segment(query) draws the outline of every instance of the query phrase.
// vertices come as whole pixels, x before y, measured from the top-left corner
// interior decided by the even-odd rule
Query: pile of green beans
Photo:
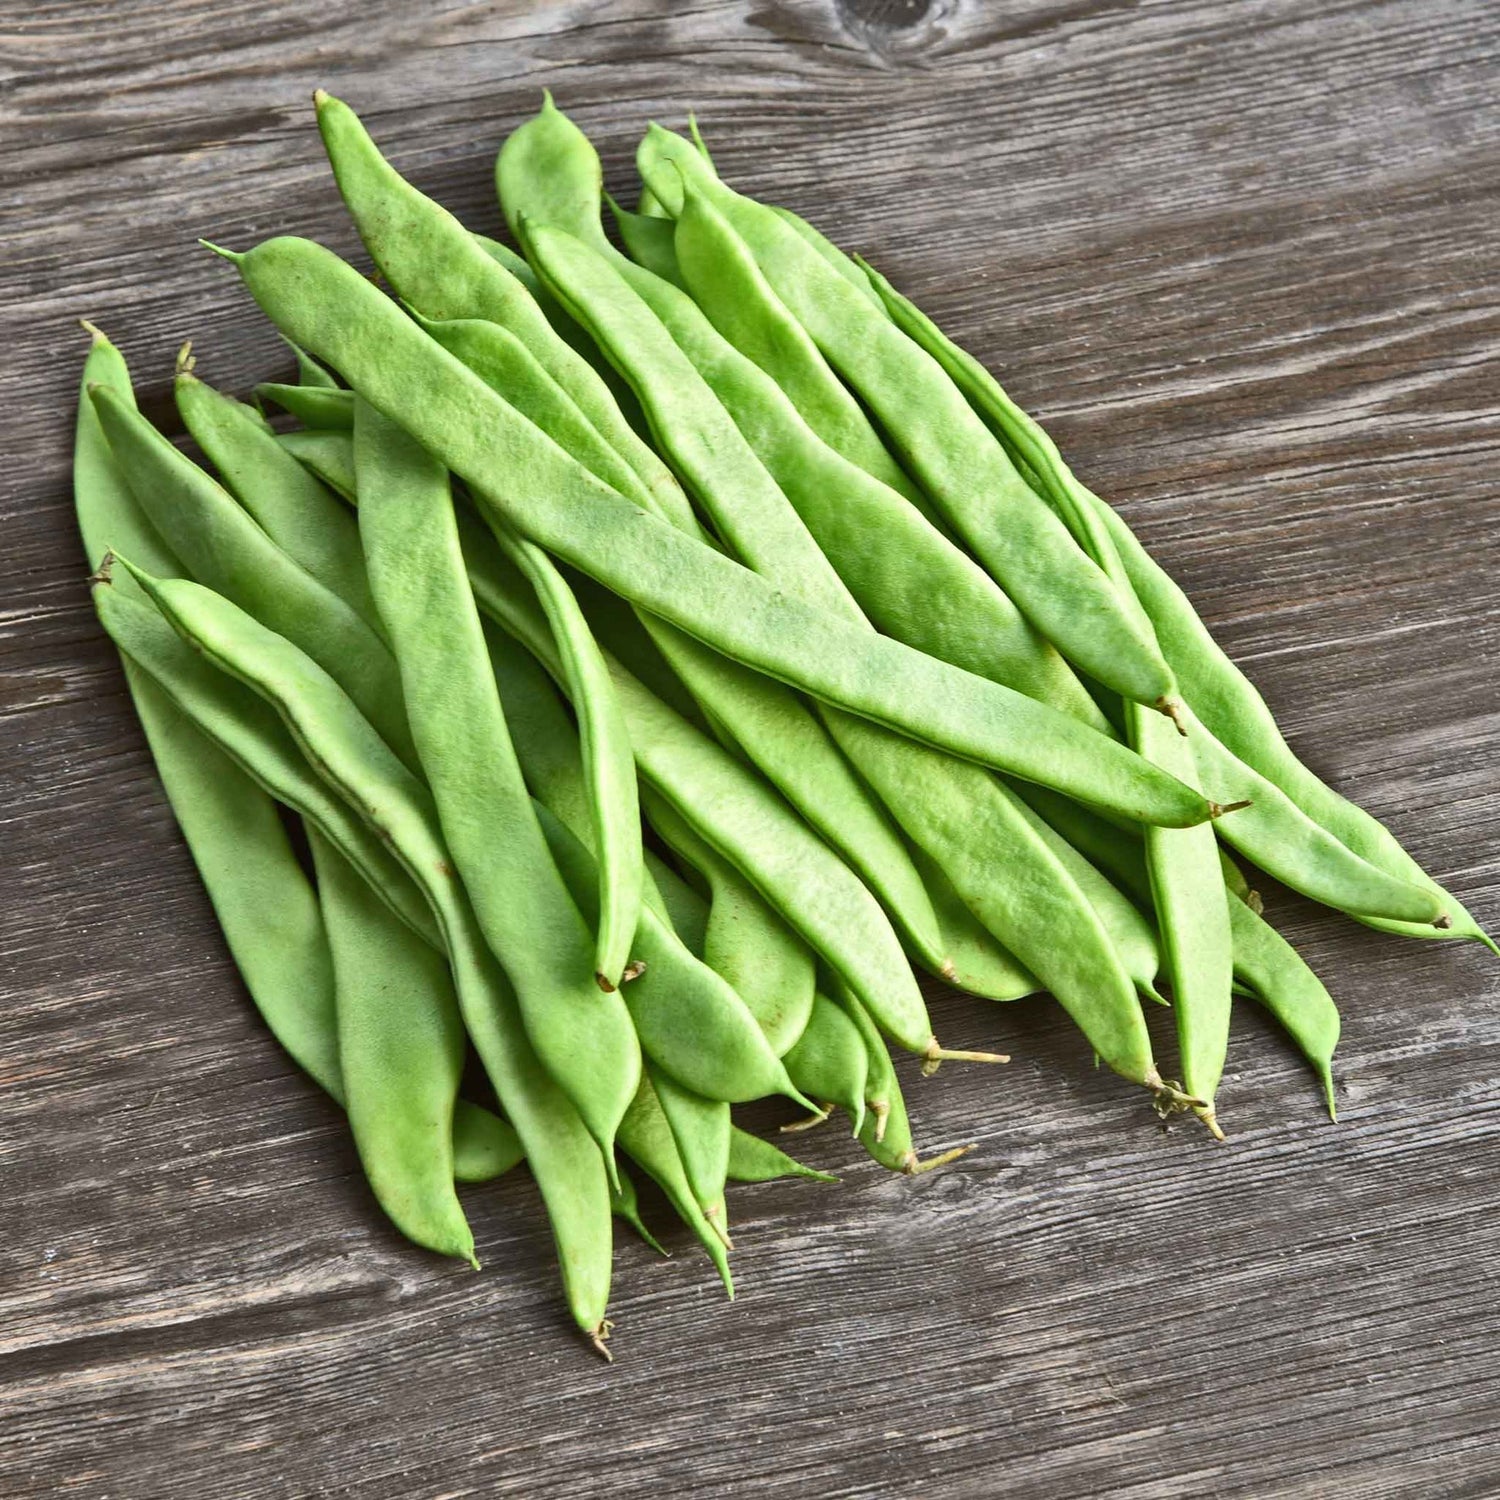
[[[550,100],[503,143],[495,169],[501,209],[518,249],[474,233],[398,175],[348,106],[320,92],[316,114],[338,191],[380,275],[375,280],[311,241],[283,237],[226,257],[295,352],[297,379],[257,384],[251,405],[212,389],[182,350],[173,389],[198,460],[144,419],[120,352],[93,325],[77,419],[75,497],[98,616],[115,644],[164,787],[255,1007],[289,1055],[344,1109],[375,1200],[416,1245],[479,1264],[459,1190],[527,1164],[546,1203],[571,1316],[605,1357],[614,1219],[651,1243],[630,1172],[645,1173],[731,1285],[728,1182],[825,1177],[734,1122],[733,1108],[780,1094],[804,1130],[840,1111],[876,1163],[916,1175],[963,1153],[919,1154],[892,1047],[921,1062],[1007,1060],[936,1040],[916,970],[993,1001],[1049,991],[1098,1060],[1223,1139],[1217,1100],[1236,997],[1264,1005],[1310,1062],[1332,1112],[1338,1012],[1321,982],[1270,924],[1234,852],[1285,884],[1386,932],[1490,941],[1387,831],[1299,762],[1254,688],[1214,643],[1185,596],[993,377],[875,271],[792,214],[739,194],[720,178],[702,142],[651,126],[639,148],[640,210],[607,201],[595,148]],[[1163,1072],[1152,1006],[1171,1006],[1177,1061]]]

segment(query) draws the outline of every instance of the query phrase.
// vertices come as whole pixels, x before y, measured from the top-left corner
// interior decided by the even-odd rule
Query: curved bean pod
[[[1149,705],[1170,703],[1177,687],[1154,642],[1143,639],[1106,576],[1073,546],[1062,524],[1030,490],[1002,449],[935,362],[901,332],[779,216],[724,187],[684,141],[653,125],[637,157],[642,176],[671,213],[681,209],[685,181],[705,193],[747,243],[775,290],[838,371],[874,412],[910,473],[1033,623],[1078,667],[1125,696]]]
[[[1121,746],[1061,713],[790,597],[742,567],[635,507],[602,485],[430,339],[352,268],[310,242],[279,239],[233,259],[258,301],[282,330],[341,369],[363,394],[469,483],[476,496],[533,541],[640,605],[731,656],[836,705],[958,754],[1057,788],[1140,821],[1186,826],[1215,814],[1216,807]]]
[[[200,380],[185,361],[180,361],[174,384],[176,406],[189,432],[218,472],[226,489],[243,505],[276,544],[309,573],[344,600],[371,628],[380,631],[379,617],[370,594],[354,518],[343,504],[268,431],[254,410],[217,391]]]
[[[399,673],[386,645],[352,607],[290,558],[228,493],[108,387],[89,392],[110,446],[137,500],[160,535],[194,578],[219,591],[309,654],[337,680],[399,756],[412,765],[416,761],[402,704]]]
[[[725,1243],[707,1219],[693,1194],[669,1123],[648,1073],[644,1072],[636,1095],[620,1126],[620,1146],[657,1182],[680,1217],[692,1230],[713,1261],[731,1299],[734,1294]]]
[[[835,1176],[812,1169],[795,1160],[775,1145],[736,1126],[731,1126],[729,1156],[727,1172],[729,1180],[747,1183],[763,1182],[782,1178],[797,1177],[824,1182],[838,1182]]]
[[[353,110],[320,90],[315,95],[318,124],[340,193],[369,252],[396,292],[428,318],[443,320],[477,318],[501,324],[517,335],[611,446],[618,450],[651,490],[662,492],[668,504],[677,484],[664,463],[633,430],[594,367],[555,332],[527,290],[442,207],[415,190],[384,160]]]
[[[217,670],[179,636],[152,605],[144,602],[123,558],[118,558],[100,574],[92,596],[101,621],[117,647],[159,686],[177,710],[271,796],[314,824],[361,870],[394,913],[435,946],[441,942],[438,930],[423,898],[377,834],[313,770],[277,716],[256,694]]]
[[[638,949],[644,969],[621,990],[643,1051],[656,1066],[655,1079],[670,1075],[685,1089],[712,1101],[740,1103],[782,1092],[800,1104],[808,1104],[769,1045],[744,1000],[717,972],[693,956],[668,925],[649,910],[643,910]],[[580,839],[544,806],[537,806],[538,818],[558,868],[587,916],[596,902],[596,874],[594,860]]]
[[[709,1100],[686,1089],[669,1076],[647,1067],[659,1104],[671,1130],[689,1187],[706,1220],[728,1249],[733,1247],[728,1235],[725,1197],[730,1145],[731,1120],[728,1104]]]
[[[666,797],[648,792],[647,807],[653,828],[670,849],[708,884],[710,896],[703,942],[704,961],[731,984],[745,1001],[775,1055],[785,1056],[804,1033],[815,1003],[816,960],[804,941],[791,931],[735,866],[716,852],[693,828]]]
[[[482,937],[441,836],[432,797],[383,742],[337,683],[302,651],[265,628],[231,602],[190,581],[152,579],[137,573],[138,580],[175,628],[194,643],[203,659],[242,681],[274,706],[293,739],[329,785],[361,813],[419,888],[439,928],[451,964],[464,1021],[508,1118],[513,1123],[550,1212],[567,1299],[577,1323],[597,1341],[601,1337],[609,1280],[611,1236],[609,1185],[603,1157],[582,1119],[532,1050],[513,990]]]
[[[464,569],[446,472],[396,425],[362,402],[356,409],[355,452],[360,499],[359,522],[372,589],[396,652],[417,748],[448,846],[465,880],[480,925],[515,986],[528,1035],[543,1063],[574,1104],[610,1163],[614,1132],[639,1083],[640,1053],[628,1013],[618,993],[604,991],[592,980],[594,943],[547,847],[509,737],[479,619]]]
[[[466,1038],[445,959],[400,923],[394,923],[367,883],[332,845],[311,828],[309,835],[333,968],[339,1053],[347,1112],[364,1172],[385,1212],[407,1238],[438,1253],[460,1257],[478,1268],[473,1236],[454,1189],[453,1132],[455,1103],[466,1054]]]
[[[272,382],[257,384],[253,391],[257,399],[272,402],[294,416],[308,428],[315,430],[349,430],[352,419],[352,411],[346,392],[333,388]]]
[[[852,1118],[854,1135],[858,1135],[865,1121],[865,1092],[868,1075],[868,1057],[863,1038],[844,1010],[821,995],[816,995],[806,1027],[786,1056],[787,1070],[797,1086],[808,1098],[844,1109]]]
[[[943,976],[953,986],[984,998],[1004,1002],[1037,992],[1042,987],[972,914],[939,866],[920,848],[912,846],[912,858],[930,894],[953,972]]]

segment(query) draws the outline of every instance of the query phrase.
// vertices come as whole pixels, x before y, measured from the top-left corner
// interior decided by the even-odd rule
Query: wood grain
[[[740,1296],[730,1305],[680,1234],[670,1261],[621,1245],[615,1368],[587,1359],[564,1326],[539,1207],[522,1178],[469,1194],[484,1274],[434,1264],[382,1226],[336,1112],[283,1059],[248,1010],[153,779],[115,664],[89,612],[67,493],[71,410],[88,314],[123,344],[153,413],[168,421],[171,353],[192,336],[206,377],[238,391],[290,361],[200,234],[235,245],[292,230],[353,250],[312,129],[308,95],[323,84],[352,101],[400,167],[477,227],[493,229],[492,153],[547,86],[598,140],[619,191],[643,122],[697,111],[726,175],[803,213],[883,266],[1047,420],[1082,474],[1123,507],[1264,690],[1307,760],[1381,816],[1492,926],[1500,921],[1500,627],[1495,382],[1500,326],[1500,14],[1483,0],[1011,0],[741,0],[259,4],[0,0],[6,459],[0,478],[0,730],[5,776],[0,943],[0,1492],[9,1497],[616,1495],[1487,1496],[1499,1491],[1500,966],[1477,949],[1398,943],[1273,891],[1271,909],[1345,1005],[1339,1127],[1324,1121],[1303,1066],[1253,1010],[1238,1019],[1222,1101],[1230,1144],[1157,1127],[1135,1091],[1094,1070],[1052,1007],[934,1000],[943,1036],[1016,1053],[1003,1074],[951,1068],[910,1088],[923,1144],[978,1143],[963,1163],[925,1180],[889,1179],[831,1131],[801,1141],[841,1185],[770,1184],[734,1193]]]

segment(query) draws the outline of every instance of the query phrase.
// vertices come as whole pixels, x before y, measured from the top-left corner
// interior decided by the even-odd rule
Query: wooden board
[[[535,1194],[522,1177],[469,1195],[484,1274],[435,1264],[383,1227],[336,1112],[284,1060],[248,1010],[162,800],[85,590],[67,485],[81,314],[122,343],[153,414],[168,422],[171,355],[191,336],[205,377],[238,392],[291,362],[228,270],[194,245],[302,231],[352,251],[307,103],[317,84],[348,97],[401,168],[479,228],[495,228],[491,158],[546,85],[599,141],[617,192],[644,121],[697,111],[725,174],[807,214],[914,294],[1049,423],[1082,474],[1120,504],[1263,688],[1307,760],[1377,813],[1490,924],[1500,923],[1500,557],[1496,537],[1500,13],[1483,0],[1008,1],[923,0],[475,3],[163,1],[153,7],[3,0],[4,573],[0,578],[4,832],[0,870],[0,1493],[13,1497],[608,1495],[1481,1496],[1499,1491],[1500,964],[1476,948],[1399,943],[1272,891],[1269,907],[1345,1005],[1338,1127],[1327,1123],[1304,1067],[1254,1010],[1239,1017],[1221,1103],[1231,1142],[1157,1126],[1143,1097],[1090,1065],[1052,1005],[935,1000],[944,1038],[1015,1052],[1003,1073],[951,1067],[910,1089],[923,1145],[978,1144],[958,1166],[922,1180],[890,1179],[830,1129],[800,1142],[842,1185],[771,1184],[734,1193],[739,1297],[730,1305],[680,1233],[666,1261],[627,1241],[618,1253],[616,1366],[594,1361],[566,1327]]]

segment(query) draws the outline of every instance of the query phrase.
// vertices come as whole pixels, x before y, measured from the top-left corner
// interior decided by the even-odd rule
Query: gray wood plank
[[[547,86],[598,140],[619,190],[643,122],[697,111],[726,175],[800,211],[883,266],[1047,420],[1082,474],[1121,505],[1260,684],[1308,761],[1384,818],[1485,920],[1500,922],[1500,577],[1495,502],[1500,24],[1483,0],[959,4],[956,0],[434,3],[171,0],[146,8],[0,0],[6,457],[0,476],[0,744],[3,748],[0,1088],[0,1493],[11,1496],[733,1495],[1486,1496],[1500,1488],[1495,1224],[1500,1221],[1500,967],[1479,950],[1397,943],[1271,891],[1271,909],[1345,1006],[1339,1126],[1323,1120],[1306,1070],[1258,1013],[1239,1017],[1222,1101],[1230,1144],[1158,1126],[1135,1091],[1096,1071],[1050,1005],[933,1000],[944,1036],[1015,1052],[1003,1074],[951,1068],[910,1088],[923,1145],[978,1148],[930,1179],[891,1180],[830,1130],[800,1143],[841,1185],[771,1184],[735,1192],[738,1298],[730,1305],[681,1234],[669,1262],[621,1245],[614,1368],[590,1360],[560,1313],[543,1216],[523,1178],[468,1194],[484,1273],[437,1265],[384,1228],[335,1111],[284,1060],[248,1010],[153,778],[113,660],[90,616],[68,501],[68,450],[84,314],[122,343],[153,413],[168,422],[171,354],[192,336],[205,376],[238,391],[290,361],[228,272],[193,244],[301,231],[353,251],[312,127],[308,95],[321,84],[351,99],[398,165],[478,228],[493,229],[492,152]]]

